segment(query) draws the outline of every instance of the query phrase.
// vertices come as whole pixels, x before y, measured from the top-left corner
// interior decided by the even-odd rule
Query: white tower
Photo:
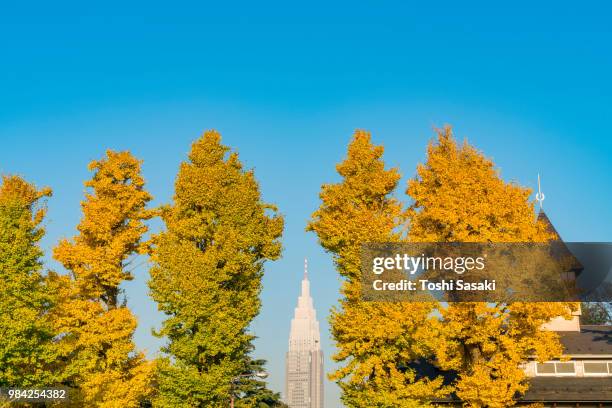
[[[319,324],[316,318],[316,312],[313,305],[313,300],[310,295],[310,283],[308,279],[307,260],[305,259],[303,279],[301,283],[301,294],[298,299],[298,303],[292,320],[289,341],[289,348],[286,358],[286,373],[285,402],[292,408],[323,408],[323,355],[320,342]]]

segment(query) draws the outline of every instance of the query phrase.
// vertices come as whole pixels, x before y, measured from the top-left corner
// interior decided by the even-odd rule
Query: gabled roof
[[[584,266],[580,262],[572,253],[562,239],[543,209],[540,209],[537,220],[545,225],[547,231],[553,235],[553,239],[551,245],[553,251],[553,255],[558,261],[563,261],[564,265],[567,263],[569,270],[574,272],[577,276],[584,270]]]
[[[612,379],[609,377],[534,377],[529,380],[529,389],[520,401],[521,403],[534,402],[564,402],[568,403],[585,402],[589,402],[593,403],[597,402],[608,403],[612,400]]]
[[[581,325],[581,332],[559,332],[561,342],[564,347],[564,353],[572,355],[612,355],[612,326],[608,325]],[[612,384],[612,379],[608,379]]]
[[[554,234],[555,239],[560,241],[562,240],[560,234],[559,234],[547,215],[546,214],[543,209],[540,209],[540,210],[537,217],[538,222],[542,222],[545,226],[548,232],[550,232],[553,236]]]

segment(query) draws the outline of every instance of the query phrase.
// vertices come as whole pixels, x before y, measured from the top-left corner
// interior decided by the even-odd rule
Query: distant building
[[[310,283],[308,279],[307,264],[305,259],[304,275],[301,285],[301,294],[298,299],[298,303],[291,324],[291,329],[289,339],[289,347],[286,357],[286,372],[285,401],[290,408],[323,408],[323,379],[324,375],[323,364],[323,353],[321,349],[319,325],[310,292]]]
[[[582,325],[575,331],[559,331],[565,354],[569,356],[569,360],[565,361],[556,359],[542,363],[533,360],[528,362],[525,367],[529,380],[529,389],[521,400],[521,404],[538,403],[551,407],[595,407],[612,406],[612,326],[604,326]]]
[[[570,320],[560,317],[553,319],[544,325],[542,329],[558,332],[567,359],[555,359],[539,363],[533,356],[523,365],[527,378],[528,390],[517,402],[518,406],[537,404],[544,407],[612,407],[612,325],[580,325],[581,310],[579,309],[572,313]],[[444,375],[448,383],[454,381],[456,374],[442,372],[426,364],[427,371],[421,373],[429,376]],[[444,406],[463,407],[463,402],[454,395],[435,401]],[[544,223],[549,231],[561,242],[561,238],[542,209],[538,216],[539,221]],[[574,280],[584,271],[582,266],[576,258],[569,272],[573,274]]]
[[[569,359],[555,359],[539,363],[533,356],[523,365],[527,378],[529,389],[517,402],[518,407],[535,404],[545,407],[612,407],[612,325],[580,325],[580,308],[568,319],[559,316],[545,324],[542,329],[558,332],[563,348],[563,353]],[[542,209],[537,217],[560,242],[561,238]],[[454,395],[436,402],[446,406],[463,407],[463,402]],[[576,279],[583,271],[583,267],[576,258],[569,271]],[[446,374],[448,382],[456,380],[454,376],[427,367],[431,370],[427,374],[431,376]]]
[[[569,356],[569,360],[563,360],[557,359],[541,363],[533,359],[525,365],[525,370],[529,379],[529,389],[520,402],[522,404],[537,403],[552,407],[595,407],[612,406],[612,326],[580,325],[580,309],[573,313],[571,320],[566,320],[561,317],[552,320],[543,328],[559,333],[561,342],[564,348],[564,355]],[[538,219],[561,241],[561,238],[544,212],[540,211]],[[583,267],[578,263],[572,271],[577,278],[582,272]]]

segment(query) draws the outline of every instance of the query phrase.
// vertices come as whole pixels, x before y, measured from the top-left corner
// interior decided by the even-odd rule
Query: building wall
[[[557,331],[580,331],[580,322],[581,310],[579,305],[577,310],[571,313],[572,317],[569,320],[562,317],[558,317],[553,319],[549,322],[543,325],[542,327],[544,330]]]
[[[285,401],[290,408],[323,408],[323,378],[324,374],[323,365],[323,354],[321,350],[315,350],[313,351],[291,351],[287,352]]]
[[[553,377],[612,377],[612,356],[608,355],[602,355],[600,356],[591,356],[587,359],[586,356],[573,356],[570,360],[564,361],[557,360],[546,362],[549,363],[553,363],[557,362],[564,363],[572,363],[574,366],[574,373],[569,373],[556,374],[548,373],[538,373],[537,368],[538,361],[529,361],[524,365],[524,369],[528,377],[542,376]],[[584,370],[585,363],[594,363],[609,364],[608,373],[589,373]]]
[[[310,408],[323,408],[323,383],[324,375],[323,354],[321,350],[316,350],[311,353],[311,403]]]

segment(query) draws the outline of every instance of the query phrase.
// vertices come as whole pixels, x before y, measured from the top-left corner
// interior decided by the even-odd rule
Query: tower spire
[[[541,211],[543,207],[543,202],[545,198],[545,196],[541,189],[540,174],[538,174],[538,192],[535,197],[536,201],[538,201],[540,210]]]
[[[289,339],[289,346],[286,359],[285,394],[286,403],[289,407],[310,408],[323,408],[324,391],[323,387],[324,372],[319,323],[316,316],[313,299],[310,293],[310,283],[308,279],[308,260],[304,258],[304,276],[301,282],[301,293],[298,298],[297,304],[291,324]]]

